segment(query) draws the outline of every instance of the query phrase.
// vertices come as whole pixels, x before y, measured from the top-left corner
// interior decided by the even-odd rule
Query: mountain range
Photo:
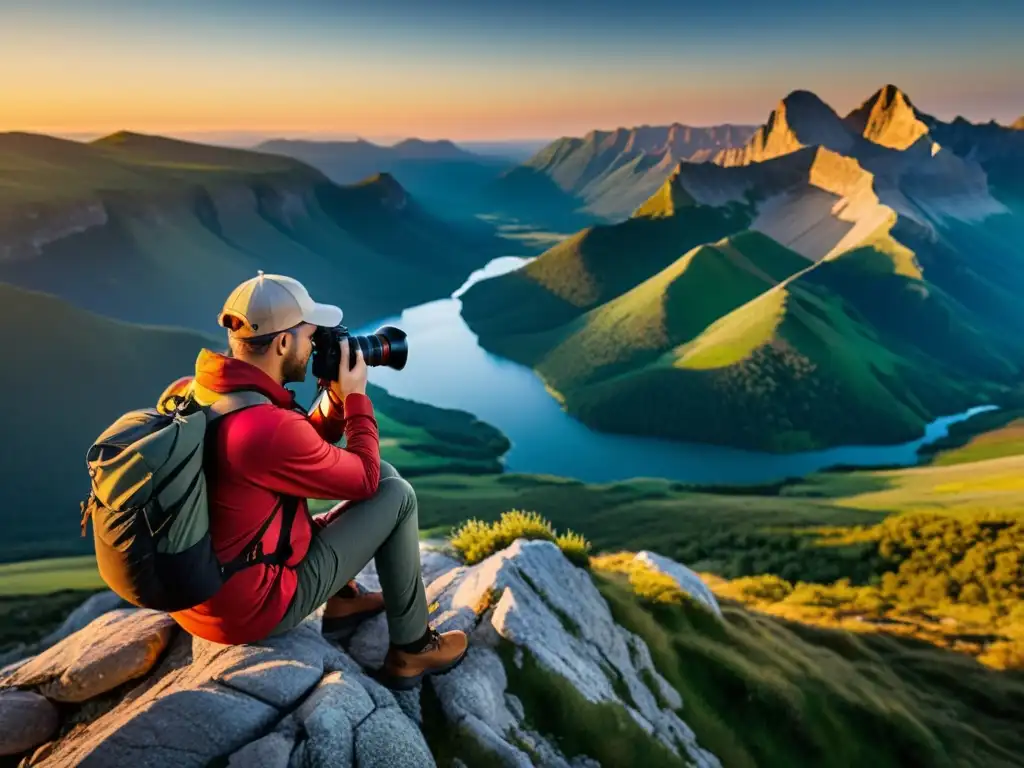
[[[505,173],[490,189],[491,198],[507,202],[534,196],[558,201],[563,209],[587,214],[600,221],[619,220],[626,217],[656,191],[680,161],[698,162],[710,159],[722,150],[743,145],[754,132],[755,126],[729,125],[694,127],[674,123],[666,126],[645,125],[608,131],[592,131],[582,137],[564,137],[551,143],[523,164]]]
[[[426,161],[449,162],[482,162],[486,158],[460,148],[450,141],[425,141],[417,139],[407,139],[390,146],[380,145],[361,139],[353,141],[318,141],[277,139],[263,142],[254,147],[254,151],[293,157],[321,170],[337,183],[352,183],[381,172],[392,172],[395,166],[405,162]]]
[[[1024,289],[1024,187],[1015,171],[1024,159],[1024,134],[996,124],[944,123],[920,111],[901,90],[889,84],[843,118],[809,91],[791,92],[741,146],[721,148],[710,160],[678,162],[659,189],[622,222],[585,228],[515,273],[474,285],[463,297],[463,315],[484,346],[535,368],[572,413],[595,428],[778,451],[798,450],[853,443],[899,442],[915,438],[933,417],[1011,395],[1024,365],[1024,321],[1017,298]]]
[[[501,214],[557,228],[578,228],[595,222],[624,219],[659,187],[680,160],[708,160],[722,149],[740,146],[754,133],[755,126],[724,125],[700,128],[675,123],[662,126],[644,125],[607,131],[594,130],[581,137],[563,137],[543,146],[518,165],[506,153],[504,157],[471,152],[451,142],[404,141],[390,147],[365,142],[271,141],[258,145],[257,150],[290,156],[316,167],[337,183],[348,183],[375,172],[388,171],[438,215],[458,219],[482,213]]]
[[[349,185],[335,185],[321,172],[299,161],[273,154],[218,147],[123,132],[86,144],[32,134],[0,133],[0,281],[59,295],[77,306],[131,321],[216,330],[215,314],[232,287],[260,270],[292,274],[318,295],[340,304],[350,325],[363,325],[419,302],[449,295],[470,271],[508,248],[485,224],[457,225],[432,215],[391,176],[383,172]]]

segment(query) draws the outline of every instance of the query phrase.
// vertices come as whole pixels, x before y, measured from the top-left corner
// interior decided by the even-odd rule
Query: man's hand
[[[331,382],[331,391],[342,404],[346,396],[352,393],[365,394],[368,371],[360,348],[356,347],[355,365],[349,370],[349,337],[341,339],[340,346],[341,354],[337,380]]]

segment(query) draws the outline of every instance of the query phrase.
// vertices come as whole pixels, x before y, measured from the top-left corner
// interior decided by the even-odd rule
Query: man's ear
[[[289,351],[291,346],[294,342],[291,333],[285,332],[280,334],[275,340],[274,345],[275,352],[280,356],[285,356]]]

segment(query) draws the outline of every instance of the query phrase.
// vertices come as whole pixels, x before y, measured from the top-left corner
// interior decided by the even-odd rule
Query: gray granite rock
[[[51,738],[58,728],[59,720],[58,712],[52,703],[43,696],[29,691],[11,690],[0,691],[0,756],[20,754],[36,748]]]
[[[721,609],[713,593],[702,580],[699,575],[687,567],[671,559],[650,551],[641,551],[635,555],[635,561],[644,565],[655,572],[661,573],[673,579],[681,590],[712,612],[721,617]]]
[[[549,744],[526,728],[505,700],[506,687],[498,656],[487,652],[489,633],[516,647],[516,654],[529,653],[542,667],[570,682],[583,697],[595,703],[614,702],[622,706],[651,737],[700,766],[719,766],[718,759],[698,745],[692,731],[672,708],[663,708],[645,680],[652,680],[671,706],[682,701],[657,671],[642,640],[615,623],[608,606],[585,571],[572,565],[552,542],[519,540],[475,566],[454,569],[430,584],[427,602],[437,604],[436,626],[439,630],[460,629],[473,632],[472,650],[463,664],[448,675],[431,679],[449,719],[466,725],[482,744],[495,751],[493,735],[502,739],[511,749],[519,749],[512,743],[533,742],[545,765],[567,764]],[[506,764],[516,766],[518,757],[503,748],[499,755]],[[623,697],[617,692],[624,688],[628,695]]]
[[[377,709],[356,727],[355,740],[355,764],[362,768],[435,768],[436,763],[421,732],[402,712],[400,708],[396,706]]]

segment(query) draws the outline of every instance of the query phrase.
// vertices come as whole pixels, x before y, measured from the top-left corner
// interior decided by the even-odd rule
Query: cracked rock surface
[[[644,641],[617,625],[587,572],[569,563],[553,543],[519,541],[475,566],[465,567],[427,543],[422,550],[432,623],[440,630],[462,628],[471,634],[470,652],[458,668],[427,683],[435,696],[421,699],[422,689],[395,693],[377,683],[373,676],[387,647],[387,621],[381,616],[366,622],[343,648],[322,638],[319,611],[289,633],[254,644],[229,647],[190,637],[161,612],[122,607],[108,596],[92,604],[111,608],[36,656],[0,670],[0,755],[22,755],[20,766],[229,766],[233,768],[376,768],[425,768],[436,765],[422,729],[427,726],[469,737],[499,765],[592,768],[601,764],[584,754],[568,758],[559,751],[557,735],[543,732],[508,686],[528,654],[545,673],[562,677],[588,701],[620,705],[645,733],[696,766],[718,767],[719,761],[700,746],[681,716],[685,703],[657,672]],[[376,587],[371,566],[357,577],[366,587]]]

